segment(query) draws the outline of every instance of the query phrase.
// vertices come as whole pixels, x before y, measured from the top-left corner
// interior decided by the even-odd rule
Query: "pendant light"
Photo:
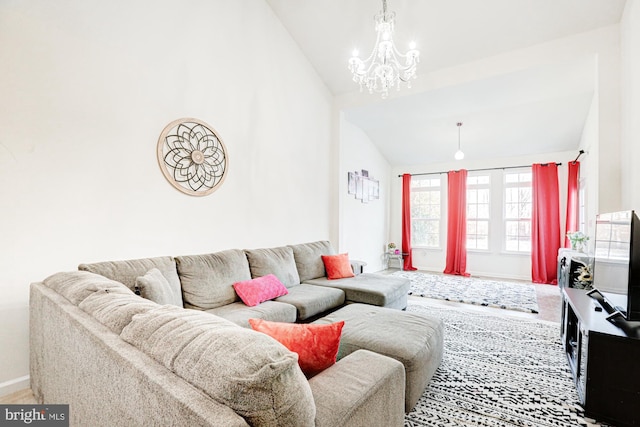
[[[460,147],[460,129],[463,123],[462,122],[458,122],[457,124],[458,130],[458,149],[455,154],[454,157],[456,160],[460,160],[464,159],[464,154]]]

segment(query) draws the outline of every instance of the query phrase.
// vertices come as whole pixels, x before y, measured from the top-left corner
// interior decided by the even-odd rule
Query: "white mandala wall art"
[[[170,184],[183,193],[194,196],[206,196],[218,189],[224,181],[228,170],[229,162],[226,148],[222,140],[213,128],[200,120],[191,118],[182,118],[172,122],[164,128],[159,138],[157,146],[157,156],[160,168]]]

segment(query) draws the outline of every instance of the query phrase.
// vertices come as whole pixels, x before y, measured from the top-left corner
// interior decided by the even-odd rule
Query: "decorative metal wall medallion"
[[[219,188],[225,178],[229,163],[224,143],[213,128],[198,119],[188,118],[182,118],[172,122],[164,128],[159,138],[157,146],[157,156],[160,168],[168,181],[177,189],[186,194],[196,196],[204,196],[210,194]]]

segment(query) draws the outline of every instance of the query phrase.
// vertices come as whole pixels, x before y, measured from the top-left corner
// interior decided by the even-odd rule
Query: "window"
[[[510,172],[505,172],[505,212],[504,216],[505,220],[505,249],[508,251],[525,252],[531,252],[531,228],[532,206],[532,173],[530,169],[526,171]]]
[[[490,175],[467,176],[467,249],[478,249],[487,250],[489,247],[489,232],[490,210]]]
[[[412,246],[417,247],[425,247],[436,248],[440,247],[441,194],[441,178],[437,176],[428,177],[422,176],[420,177],[412,177],[411,190]]]

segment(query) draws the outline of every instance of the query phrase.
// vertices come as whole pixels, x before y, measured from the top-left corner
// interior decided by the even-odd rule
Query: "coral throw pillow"
[[[299,366],[308,379],[336,363],[342,329],[344,325],[344,321],[328,324],[296,324],[268,321],[260,319],[248,319],[252,329],[267,334],[281,343],[291,351],[297,353]]]
[[[273,273],[268,275],[249,280],[237,282],[233,284],[234,289],[243,302],[248,306],[255,306],[265,301],[269,300],[288,294],[288,290]]]
[[[355,277],[348,257],[348,252],[343,254],[333,255],[322,255],[322,260],[324,264],[328,279],[339,279],[344,278]]]

